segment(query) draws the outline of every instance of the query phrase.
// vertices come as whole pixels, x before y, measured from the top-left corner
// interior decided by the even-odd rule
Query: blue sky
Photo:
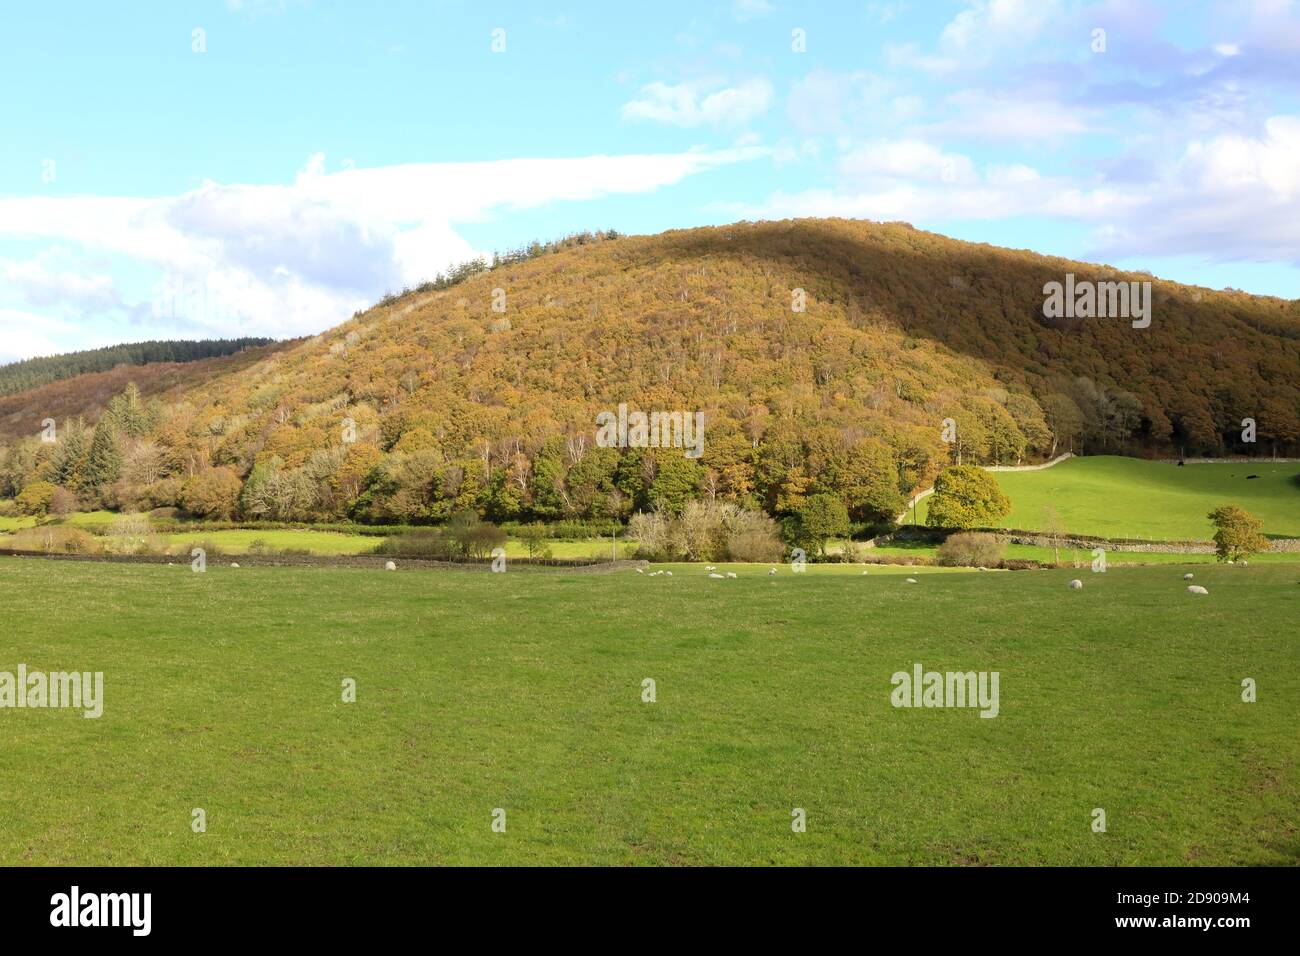
[[[1300,298],[1300,10],[1294,0],[1189,3],[1128,0],[935,0],[799,3],[764,0],[641,4],[216,0],[204,3],[46,3],[6,3],[0,28],[0,112],[0,360],[148,338],[310,334],[333,326],[367,303],[470,256],[592,227],[636,233],[743,219],[836,215],[907,222],[960,238],[1143,269],[1181,281]]]

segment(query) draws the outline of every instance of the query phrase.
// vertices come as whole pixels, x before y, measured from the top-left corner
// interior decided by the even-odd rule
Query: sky
[[[457,262],[590,228],[640,233],[742,220],[829,216],[901,221],[958,238],[1154,272],[1178,281],[1300,299],[1300,5],[1297,1],[1065,0],[729,0],[656,3],[259,0],[110,4],[6,0],[0,8],[0,362],[143,339],[313,335]]]

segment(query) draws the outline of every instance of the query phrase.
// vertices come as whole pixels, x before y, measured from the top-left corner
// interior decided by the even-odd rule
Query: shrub
[[[105,543],[107,550],[119,554],[138,554],[149,550],[152,536],[152,528],[148,516],[143,514],[134,513],[121,515],[112,519],[109,525],[107,539]]]
[[[242,484],[234,470],[228,467],[217,467],[200,472],[183,482],[180,493],[180,504],[190,513],[203,517],[230,519],[236,511]]]
[[[520,526],[517,535],[518,539],[524,544],[530,557],[550,558],[552,553],[551,549],[547,543],[548,535],[545,525],[538,523]]]
[[[998,536],[989,533],[961,532],[949,536],[938,549],[936,559],[938,564],[948,566],[996,567],[1002,563],[1006,545]]]
[[[77,496],[67,489],[57,485],[51,496],[47,508],[49,514],[63,516],[74,513],[80,509],[80,505]]]
[[[679,515],[671,515],[664,509],[633,515],[628,525],[628,535],[638,541],[637,556],[651,560],[723,561],[728,560],[760,563],[780,560],[784,549],[775,521],[762,513],[745,510],[733,503],[716,501],[688,501]]]
[[[651,560],[667,560],[671,558],[670,547],[670,522],[668,516],[661,511],[635,513],[628,522],[628,535],[637,541],[636,557]]]
[[[34,528],[23,529],[15,533],[9,546],[14,550],[43,552],[48,554],[61,553],[90,554],[100,551],[100,541],[92,535],[78,528],[63,526],[47,525]]]
[[[376,547],[374,553],[384,555],[437,560],[451,560],[460,553],[457,545],[441,528],[415,531],[388,537]]]
[[[50,482],[38,481],[28,485],[20,492],[15,501],[16,506],[23,515],[29,515],[42,516],[46,514],[51,500],[58,487]]]
[[[222,556],[226,553],[224,547],[219,544],[208,539],[190,541],[172,546],[172,553],[187,558],[192,557],[192,551],[197,548],[203,550],[207,559],[211,559]]]

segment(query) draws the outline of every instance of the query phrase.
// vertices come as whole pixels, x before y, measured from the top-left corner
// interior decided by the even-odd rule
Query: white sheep
[[[1187,573],[1183,575],[1183,579],[1188,581],[1193,580],[1194,576],[1193,573]]]
[[[917,579],[909,577],[910,578],[907,578],[905,583],[914,584],[918,583]]]
[[[777,569],[775,568],[771,568],[768,573],[771,577],[771,575],[776,575],[777,573]]]
[[[734,572],[730,572],[726,572],[726,578],[736,578],[739,576]]]
[[[1207,589],[1198,585],[1192,585],[1187,588],[1187,592],[1191,594],[1207,595],[1208,593]]]
[[[674,574],[670,571],[665,571],[665,573],[667,576],[671,576]]]
[[[1081,580],[1077,579],[1073,579],[1068,583],[1069,588],[1079,590],[1077,589],[1082,589],[1083,585]]]
[[[706,566],[706,571],[710,572],[715,571],[717,570],[716,566]]]
[[[636,568],[636,573],[641,574],[645,573],[643,572],[645,571],[641,568]]]
[[[865,576],[869,574],[869,570],[863,570],[861,573],[862,576]]]
[[[385,570],[391,571],[395,571],[396,567],[395,562],[390,560],[386,562],[385,566]]]
[[[230,566],[237,569],[241,566],[238,563],[232,562]]]
[[[716,573],[709,573],[708,577],[712,579],[724,579],[724,575]]]

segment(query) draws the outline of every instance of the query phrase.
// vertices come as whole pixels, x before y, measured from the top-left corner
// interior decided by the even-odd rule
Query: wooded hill
[[[950,462],[1011,463],[1064,451],[1140,454],[1293,453],[1300,449],[1300,302],[1189,287],[1099,266],[949,239],[899,223],[798,219],[557,244],[545,251],[396,296],[320,336],[282,347],[154,398],[131,394],[101,419],[102,395],[78,410],[95,429],[71,423],[55,445],[35,438],[48,412],[35,392],[17,396],[25,435],[0,456],[0,495],[16,495],[35,482],[48,482],[115,507],[181,506],[197,513],[283,519],[350,516],[367,521],[431,521],[469,507],[493,519],[622,516],[659,505],[674,510],[690,497],[714,497],[784,515],[814,492],[839,496],[857,520],[874,521],[899,512],[905,494]],[[1068,273],[1080,281],[1153,281],[1152,322],[1140,330],[1123,318],[1046,319],[1043,287]],[[703,457],[691,460],[680,449],[597,448],[596,415],[631,410],[704,412]],[[1242,444],[1243,418],[1257,421],[1257,443]],[[957,442],[944,442],[944,419],[955,420]]]
[[[248,337],[230,340],[200,340],[196,341],[174,340],[131,343],[51,356],[46,356],[0,365],[0,396],[12,394],[83,374],[106,371],[122,365],[141,366],[154,363],[183,363],[232,354],[247,348],[269,344],[272,339]]]

